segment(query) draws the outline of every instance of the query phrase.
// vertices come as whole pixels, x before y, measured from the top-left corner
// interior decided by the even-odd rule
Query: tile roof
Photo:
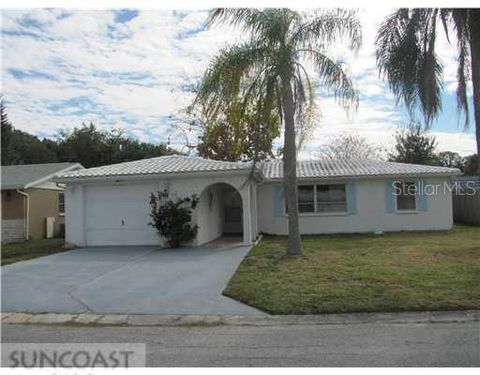
[[[376,177],[399,176],[430,175],[456,175],[461,174],[460,170],[453,168],[448,168],[422,165],[398,163],[373,160],[331,159],[323,158],[321,159],[297,161],[297,178],[323,178],[360,177]],[[261,162],[261,169],[266,179],[283,179],[283,161],[280,160]]]
[[[66,162],[64,163],[31,164],[17,165],[1,166],[1,189],[20,189],[28,187],[28,185],[36,182],[44,178],[65,170],[71,168],[76,168],[74,167],[83,168],[79,163],[70,163]]]
[[[171,155],[104,166],[61,173],[56,176],[58,180],[71,180],[98,177],[96,178],[109,177],[134,176],[189,173],[196,172],[215,172],[249,170],[253,164],[242,162],[228,162],[209,160],[197,157],[190,157],[178,155]],[[321,178],[364,177],[375,177],[429,175],[457,175],[461,174],[458,169],[370,160],[343,160],[318,159],[314,160],[298,161],[297,174],[298,178]],[[262,173],[266,180],[283,179],[283,162],[279,160],[258,163],[258,168]]]
[[[182,173],[203,172],[230,171],[251,169],[252,164],[243,162],[226,162],[213,160],[209,160],[197,157],[196,158],[178,155],[165,156],[128,162],[86,169],[64,173],[57,175],[57,179],[68,179],[98,177],[132,176],[139,175],[178,174]]]

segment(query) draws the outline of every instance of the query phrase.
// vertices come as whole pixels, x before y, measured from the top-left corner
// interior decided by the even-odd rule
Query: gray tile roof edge
[[[225,162],[200,158],[196,158],[201,161],[217,163],[221,165],[217,168],[199,170],[176,170],[158,171],[139,173],[110,173],[94,175],[72,176],[57,173],[53,180],[60,182],[88,181],[117,178],[126,178],[130,179],[141,178],[146,178],[156,176],[167,176],[204,175],[220,173],[235,173],[249,171],[252,167],[252,163],[245,163],[243,166],[241,162]],[[363,173],[353,174],[298,176],[298,180],[307,180],[320,179],[324,180],[345,179],[356,179],[389,178],[397,176],[402,177],[431,176],[457,176],[461,175],[461,171],[457,169],[431,166],[420,166],[426,169],[423,172],[418,170],[380,173],[368,173],[368,171]],[[282,181],[284,176],[268,176],[269,173],[265,173],[264,165],[267,163],[275,163],[280,166],[282,161],[278,161],[259,163],[255,166],[255,173],[260,176],[263,181]],[[185,159],[189,157],[177,155],[152,158],[151,159],[168,158],[178,158]],[[131,163],[141,163],[142,159],[135,161],[120,163],[113,165],[119,165]],[[371,161],[374,162],[400,164],[408,168],[408,164],[391,162]],[[298,161],[301,163],[315,162],[317,159]],[[95,167],[101,171],[101,168],[111,166]],[[227,167],[231,165],[231,170]],[[224,162],[223,168],[221,166]],[[411,165],[418,167],[418,165]],[[429,167],[433,169],[428,170]],[[145,161],[150,159],[144,159]]]
[[[113,178],[117,177],[122,178],[139,176],[137,177],[164,175],[205,174],[219,172],[233,172],[246,171],[251,169],[252,163],[248,162],[244,163],[240,162],[226,162],[201,158],[192,158],[180,155],[168,155],[165,156],[119,163],[103,166],[95,167],[85,170],[88,171],[94,170],[98,174],[82,175],[73,175],[57,173],[55,180],[60,181],[86,179]],[[164,166],[165,171],[156,171],[135,173],[129,172],[124,173],[120,172],[116,172],[102,171],[102,168],[119,167],[130,164],[135,168],[144,169],[142,162],[148,163],[148,161],[153,161],[160,159],[180,159],[180,162],[186,161],[190,162],[195,161],[199,162],[210,163],[210,167],[200,165],[192,167],[199,170],[180,170],[176,169],[175,165],[171,166]]]
[[[47,174],[42,177],[24,184],[3,184],[3,179],[1,185],[1,190],[26,189],[31,188],[35,188],[36,185],[43,183],[50,180],[54,181],[54,177],[59,173],[64,172],[68,172],[76,168],[81,169],[85,169],[80,163],[76,162],[62,162],[60,163],[43,163],[38,165],[54,164],[61,164],[65,165],[65,168],[56,172]],[[10,167],[23,166],[24,164],[20,165],[1,166],[4,167]],[[30,165],[36,165],[38,164],[27,164]]]
[[[381,174],[370,174],[348,175],[339,175],[317,176],[297,176],[297,180],[305,180],[322,179],[326,180],[345,179],[376,179],[391,178],[396,176],[405,177],[416,177],[433,176],[431,177],[440,176],[457,176],[461,175],[461,172],[456,173],[452,172],[422,172],[418,173],[403,173]],[[284,177],[269,177],[271,178],[263,177],[267,181],[283,181]]]
[[[196,171],[168,172],[155,172],[149,173],[127,174],[112,174],[108,175],[88,176],[61,176],[61,175],[53,177],[52,180],[57,182],[68,181],[90,180],[91,181],[104,179],[127,178],[131,178],[131,179],[148,177],[161,176],[173,176],[196,175],[209,175],[215,173],[230,173],[230,174],[243,172],[247,172],[251,168],[242,168],[244,169],[220,170]]]

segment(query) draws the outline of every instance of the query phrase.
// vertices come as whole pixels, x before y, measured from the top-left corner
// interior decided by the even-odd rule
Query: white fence
[[[1,242],[4,243],[20,242],[25,240],[25,219],[14,219],[12,220],[2,220],[1,227]]]

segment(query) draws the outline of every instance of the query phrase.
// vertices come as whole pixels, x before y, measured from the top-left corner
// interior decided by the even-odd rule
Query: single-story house
[[[79,163],[50,163],[46,164],[14,165],[1,167],[1,198],[2,206],[1,213],[2,243],[19,242],[31,239],[38,239],[60,235],[64,226],[64,186],[50,180],[55,174],[83,168]]]
[[[193,221],[200,227],[194,245],[200,245],[227,234],[243,234],[243,242],[250,245],[260,233],[283,235],[288,234],[288,220],[284,197],[282,161],[271,161],[259,163],[225,162],[176,155],[172,155],[62,173],[55,177],[57,181],[66,184],[66,241],[79,246],[118,245],[151,245],[160,243],[155,231],[150,225],[149,193],[167,189],[172,197],[189,196],[194,193],[199,196],[199,203],[193,214]],[[448,183],[453,176],[460,174],[458,169],[368,160],[340,160],[321,159],[297,162],[299,196],[300,230],[303,234],[371,232],[382,231],[444,230],[452,228],[452,198]]]

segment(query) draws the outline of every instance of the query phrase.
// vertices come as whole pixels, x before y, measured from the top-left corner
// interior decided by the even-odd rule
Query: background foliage
[[[54,140],[50,139],[41,140],[35,136],[14,128],[13,124],[9,121],[5,106],[1,101],[1,165],[31,164],[65,162],[78,162],[87,168],[166,155],[176,152],[164,144],[155,144],[143,142],[128,136],[120,129],[114,129],[110,131],[99,130],[93,123],[85,124],[70,131],[60,131]]]

